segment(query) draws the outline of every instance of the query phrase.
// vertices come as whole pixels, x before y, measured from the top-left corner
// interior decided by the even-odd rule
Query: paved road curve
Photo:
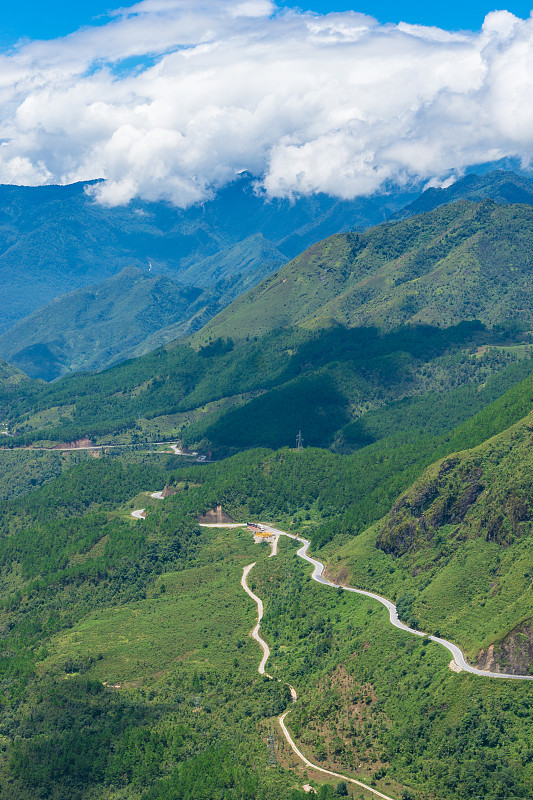
[[[276,555],[279,536],[284,536],[300,542],[302,545],[297,552],[298,556],[313,566],[312,579],[325,586],[347,591],[374,599],[383,605],[388,609],[391,624],[397,628],[420,637],[427,637],[432,641],[446,648],[452,655],[451,669],[456,672],[463,671],[482,677],[515,680],[533,680],[533,676],[491,672],[473,667],[467,662],[461,649],[455,644],[443,639],[412,628],[400,621],[396,607],[390,600],[378,594],[344,585],[331,582],[322,576],[326,565],[307,554],[310,545],[310,541],[272,526],[267,523],[262,523],[264,529],[274,537],[274,544],[271,555]],[[216,524],[203,525],[203,527],[242,527],[244,523],[238,524],[234,523],[230,525]],[[132,512],[132,516],[138,519],[144,519],[146,515],[143,509]],[[252,593],[245,586],[245,577],[243,576],[243,587],[252,597]],[[253,594],[253,600],[260,600]],[[161,493],[153,493],[153,498]]]
[[[278,719],[282,731],[287,741],[297,756],[304,762],[307,767],[326,775],[335,777],[358,786],[372,793],[383,800],[394,800],[390,797],[353,778],[333,771],[328,770],[317,765],[308,760],[304,754],[300,751],[294,742],[284,722],[285,718],[291,709],[287,709]]]
[[[533,680],[533,676],[527,675],[516,675],[486,671],[473,667],[467,662],[461,649],[455,644],[436,636],[429,636],[425,633],[411,628],[399,620],[396,607],[390,600],[375,593],[331,582],[323,577],[324,564],[308,555],[310,544],[308,540],[280,530],[262,522],[265,529],[273,534],[283,535],[303,543],[296,554],[309,563],[314,567],[312,575],[313,580],[323,585],[351,592],[375,599],[388,609],[391,624],[400,629],[420,637],[426,637],[446,648],[452,655],[453,661],[460,669],[477,676],[517,680]]]
[[[284,736],[289,745],[294,752],[306,766],[325,775],[335,777],[365,789],[383,800],[392,800],[394,799],[351,777],[320,767],[312,762],[299,750],[285,724],[285,718],[292,709],[288,708],[278,719],[279,725]],[[264,611],[262,600],[250,590],[247,584],[247,577],[256,562],[244,567],[241,583],[244,590],[254,601],[257,605],[258,611],[258,622],[250,634],[259,644],[264,652],[257,672],[271,679],[274,678],[265,671],[265,666],[270,654],[270,650],[267,644],[259,634],[260,626]],[[293,704],[297,699],[296,690],[288,683]]]

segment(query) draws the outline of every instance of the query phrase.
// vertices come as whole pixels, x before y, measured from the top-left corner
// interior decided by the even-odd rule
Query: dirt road
[[[285,724],[285,719],[292,709],[290,708],[277,718],[284,737],[291,748],[298,757],[307,767],[330,777],[338,778],[364,789],[383,800],[392,800],[394,799],[351,777],[325,769],[313,763],[299,750]],[[247,578],[256,562],[244,567],[241,582],[243,589],[256,603],[258,611],[258,621],[250,634],[259,644],[263,652],[262,658],[258,667],[258,673],[272,679],[274,678],[265,671],[266,663],[270,655],[270,649],[259,633],[260,625],[264,612],[263,603],[261,599],[251,591],[247,584]],[[293,686],[288,685],[293,703],[297,701],[297,693]]]

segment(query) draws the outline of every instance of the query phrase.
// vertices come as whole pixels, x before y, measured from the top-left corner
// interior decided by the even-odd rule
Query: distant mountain
[[[316,244],[226,308],[205,326],[195,339],[199,344],[215,337],[243,338],[294,324],[312,329],[337,324],[348,326],[376,325],[387,331],[399,325],[418,323],[446,326],[465,320],[480,320],[487,325],[517,325],[529,330],[533,327],[533,208],[529,205],[499,205],[489,200],[477,204],[464,200],[396,223],[381,225],[362,233],[338,234]]]
[[[244,276],[244,282],[243,291],[247,288],[246,283],[254,285],[287,261],[287,256],[270,241],[259,232],[208,257],[198,261],[180,271],[179,277],[180,282],[204,288],[211,287],[222,281]]]
[[[83,370],[97,370],[129,356],[134,349],[145,353],[142,342],[153,333],[173,324],[187,330],[187,323],[195,314],[208,313],[212,301],[210,293],[198,288],[182,286],[164,276],[153,276],[136,267],[126,267],[118,274],[101,283],[63,295],[17,323],[6,333],[0,336],[0,355],[32,377],[52,380],[67,372]]]
[[[210,201],[183,212],[163,203],[134,202],[123,208],[105,209],[91,200],[87,193],[92,184],[40,187],[0,186],[0,273],[4,301],[0,315],[0,334],[5,333],[32,312],[39,312],[1,340],[0,353],[33,375],[50,379],[77,369],[100,369],[128,355],[140,355],[173,339],[198,330],[237,297],[265,279],[288,260],[321,238],[339,231],[363,230],[391,216],[405,217],[460,198],[478,199],[488,196],[498,203],[533,202],[533,183],[511,172],[499,170],[482,176],[471,175],[445,190],[428,190],[403,210],[397,210],[410,195],[340,201],[321,195],[289,201],[266,201],[255,192],[253,177],[244,174]],[[142,302],[138,290],[135,301],[121,304],[124,344],[120,345],[117,318],[105,325],[101,305],[89,312],[90,294],[77,298],[84,322],[72,322],[69,335],[62,327],[61,318],[69,319],[76,305],[70,297],[60,306],[47,307],[49,302],[73,291],[107,281],[127,265],[134,265],[147,274],[149,262],[153,265],[149,275],[163,274],[185,286],[180,296],[189,298],[191,285],[203,290],[189,306],[178,301],[173,314],[150,313],[150,289]],[[93,346],[103,330],[116,329],[109,346]],[[297,297],[297,309],[284,308],[284,300],[277,310],[285,320],[305,307]],[[146,308],[143,319],[150,317],[149,324],[138,324],[139,304]],[[325,293],[312,291],[318,300]],[[111,284],[108,290],[115,291],[119,284]],[[155,328],[157,318],[164,324]],[[268,323],[268,313],[260,322]],[[321,282],[332,282],[322,275]]]
[[[17,321],[60,295],[107,279],[131,264],[147,270],[150,261],[154,272],[185,282],[206,287],[209,275],[213,282],[232,280],[247,270],[252,278],[256,268],[267,264],[274,268],[324,236],[343,230],[364,229],[385,219],[413,196],[407,195],[342,201],[323,195],[294,200],[267,201],[255,192],[253,178],[245,173],[223,189],[211,200],[183,211],[162,202],[133,201],[125,207],[107,208],[94,202],[87,193],[92,184],[34,187],[0,186],[0,280],[2,285],[3,301],[0,317],[0,332],[6,331]]]
[[[121,272],[105,281],[60,296],[21,320],[0,336],[0,355],[32,377],[49,381],[69,372],[104,369],[125,358],[142,355],[168,342],[197,330],[223,308],[285,261],[280,252],[259,234],[229,248],[218,256],[213,256],[186,270],[180,277],[192,277],[199,286],[189,286],[133,266],[125,267]]]
[[[520,203],[533,204],[533,181],[512,171],[502,170],[495,170],[482,175],[470,174],[445,189],[435,188],[430,188],[426,190],[414,201],[392,215],[391,221],[406,219],[417,214],[432,210],[441,205],[452,203],[463,199],[467,199],[478,202],[484,199],[489,199],[501,204]]]

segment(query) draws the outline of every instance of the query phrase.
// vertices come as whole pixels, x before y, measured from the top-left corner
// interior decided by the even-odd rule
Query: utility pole
[[[302,450],[303,448],[303,442],[304,440],[302,436],[301,430],[300,430],[296,439],[296,446],[298,451]]]

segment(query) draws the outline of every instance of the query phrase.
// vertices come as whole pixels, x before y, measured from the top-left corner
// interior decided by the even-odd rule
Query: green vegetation
[[[307,567],[295,557],[294,543],[284,540],[276,560],[242,530],[212,531],[196,527],[196,516],[219,504],[235,519],[270,519],[311,536],[315,546],[335,536],[324,552],[341,577],[396,597],[401,615],[459,641],[471,655],[502,639],[501,653],[522,668],[529,652],[518,644],[526,638],[532,566],[529,554],[529,418],[516,424],[531,408],[531,377],[501,395],[506,382],[515,382],[524,360],[494,375],[477,394],[482,410],[474,417],[443,433],[444,420],[461,418],[471,406],[471,390],[461,386],[447,400],[450,411],[425,418],[423,397],[389,407],[398,431],[389,436],[390,420],[372,411],[366,432],[375,441],[349,456],[318,449],[248,450],[222,462],[184,467],[180,457],[139,455],[86,460],[37,490],[0,506],[0,579],[2,583],[0,674],[3,712],[0,797],[51,798],[162,800],[177,797],[300,800],[300,783],[278,735],[279,769],[268,768],[268,721],[288,706],[287,681],[296,686],[300,699],[287,720],[307,756],[334,770],[361,776],[394,797],[433,795],[436,800],[468,800],[476,780],[487,800],[530,795],[533,782],[528,735],[531,711],[527,686],[453,674],[448,668],[449,655],[440,648],[391,628],[385,611],[368,600],[330,590],[309,581]],[[243,565],[254,562],[250,585],[265,601],[264,633],[273,650],[269,669],[282,683],[257,676],[258,648],[248,637],[255,610],[238,585]],[[475,447],[432,467],[394,506],[394,501],[440,450]],[[145,492],[167,484],[178,490],[163,502],[149,499]],[[322,798],[344,795],[335,782],[320,789]],[[503,505],[504,517],[494,536],[486,534],[499,509]],[[423,449],[415,442],[417,419],[425,422]],[[147,507],[147,520],[133,521],[131,507]],[[200,358],[207,363],[222,356],[207,351]],[[367,528],[393,506],[389,516]]]
[[[283,539],[276,560],[244,530],[199,530],[194,517],[220,499],[233,514],[271,510],[277,517],[280,487],[286,486],[284,502],[312,496],[320,479],[331,486],[339,479],[331,462],[349,460],[324,451],[292,452],[249,451],[220,464],[176,470],[171,456],[165,466],[124,465],[115,460],[93,460],[70,469],[49,485],[1,507],[0,554],[3,635],[0,665],[2,715],[0,765],[0,796],[90,799],[166,800],[177,797],[211,800],[220,796],[252,800],[300,800],[302,780],[291,768],[292,756],[276,732],[279,768],[268,767],[270,720],[283,711],[290,701],[284,681],[295,685],[300,697],[287,722],[306,754],[328,768],[362,777],[391,796],[421,798],[430,793],[438,800],[468,800],[475,780],[488,800],[530,795],[533,778],[528,740],[532,712],[527,686],[454,674],[447,668],[448,655],[439,647],[391,628],[385,611],[370,600],[326,589],[308,580],[308,567],[296,557],[294,543]],[[264,634],[273,649],[269,669],[282,683],[258,677],[259,648],[248,636],[256,610],[239,585],[243,565],[254,562],[250,585],[265,600]],[[179,492],[162,502],[153,501],[143,523],[127,517],[134,496],[165,482],[175,485]],[[319,789],[323,799],[345,796],[338,780]]]
[[[499,205],[486,200],[477,204],[467,201],[446,205],[404,221],[381,225],[363,233],[338,234],[314,245],[273,275],[237,300],[213,319],[196,335],[195,340],[202,341],[207,337],[243,337],[261,334],[277,327],[296,324],[313,329],[335,323],[347,326],[376,325],[385,330],[408,324],[452,325],[464,320],[479,320],[488,325],[511,325],[530,330],[533,325],[533,308],[530,302],[531,258],[533,234],[533,211],[530,205]]]
[[[175,335],[179,335],[178,322],[182,325],[182,332],[187,331],[187,322],[196,315],[213,306],[213,297],[197,288],[180,285],[163,276],[154,276],[136,267],[128,267],[102,283],[77,290],[57,298],[20,321],[0,338],[0,354],[31,377],[50,381],[65,373],[73,371],[102,369],[131,355],[144,352],[141,343],[156,331],[173,324],[176,328]]]
[[[2,742],[0,796],[78,798],[91,796],[97,788],[100,797],[111,797],[122,785],[131,797],[138,797],[159,778],[172,784],[196,779],[203,790],[198,796],[209,800],[231,780],[238,798],[245,787],[272,787],[265,796],[282,796],[291,779],[276,773],[262,777],[260,768],[266,766],[267,751],[261,740],[261,719],[286,703],[283,690],[257,677],[255,651],[247,637],[254,615],[245,595],[237,590],[243,563],[251,561],[252,538],[232,532],[231,536],[200,532],[193,519],[199,501],[192,489],[153,507],[151,517],[141,524],[123,516],[121,503],[136,495],[141,487],[160,485],[169,474],[153,468],[101,461],[77,466],[54,482],[20,500],[3,503],[0,564],[3,588],[1,617],[4,628],[0,658],[2,689]],[[243,701],[232,709],[227,706],[227,697],[238,690]],[[231,773],[222,770],[231,748]],[[234,735],[243,741],[239,751],[231,744]],[[211,763],[210,778],[206,773],[206,759]]]
[[[55,479],[66,469],[88,458],[87,453],[75,453],[69,454],[21,451],[1,452],[0,459],[0,501],[21,495]]]
[[[3,428],[3,420],[8,411],[9,406],[13,403],[20,394],[25,385],[30,385],[30,382],[25,374],[24,374],[10,364],[0,360],[0,413],[2,417],[2,423],[0,423],[0,436],[4,433]],[[3,445],[3,437],[0,442]]]
[[[526,674],[533,666],[531,446],[533,373],[528,292],[533,217],[528,206],[461,203],[364,233],[336,236],[310,249],[190,341],[175,343],[95,375],[79,373],[46,386],[0,364],[0,395],[5,420],[0,491],[0,798],[71,800],[303,800],[304,774],[276,728],[275,717],[290,707],[287,722],[308,757],[339,773],[361,777],[398,800],[506,800],[533,795],[533,754],[529,742],[533,708],[530,683],[493,680],[450,671],[444,648],[391,627],[385,609],[371,600],[312,583],[293,541],[283,539],[276,559],[245,530],[200,528],[197,517],[220,505],[233,520],[266,520],[308,537],[333,578],[392,597],[408,624],[460,643],[470,659],[488,668]],[[268,669],[279,681],[258,676],[259,649],[249,637],[256,610],[239,585],[243,566],[254,562],[249,585],[265,601],[264,634],[273,651]],[[23,444],[77,440],[82,436],[127,443],[127,447],[93,455],[20,449]],[[220,460],[198,464],[169,453],[144,452],[147,442],[170,434]],[[321,800],[365,794],[339,780],[323,781],[317,792]],[[165,485],[171,494],[162,502],[149,495]],[[278,767],[269,764],[274,729]],[[291,449],[301,428],[306,448]],[[297,688],[299,701],[292,707],[288,682]],[[131,511],[145,507],[146,520],[133,520]]]
[[[404,219],[411,216],[432,210],[441,205],[456,202],[461,199],[467,199],[476,202],[489,198],[493,201],[501,204],[520,203],[532,204],[533,198],[533,188],[529,180],[512,172],[505,170],[496,170],[484,175],[469,174],[445,189],[428,188],[414,201],[393,215],[392,219]]]
[[[125,206],[110,208],[95,202],[91,195],[95,182],[43,187],[0,186],[0,268],[3,278],[3,302],[0,330],[3,334],[19,320],[61,295],[106,280],[131,265],[147,270],[149,261],[153,266],[152,273],[167,275],[183,283],[208,289],[217,286],[207,318],[286,260],[293,257],[314,242],[336,232],[354,227],[360,229],[377,224],[404,204],[406,196],[342,201],[323,195],[271,203],[254,193],[254,177],[244,173],[209,201],[181,210],[166,202],[147,202],[135,200]],[[60,338],[62,321],[59,317],[50,327],[50,339],[40,340],[50,347]],[[167,330],[167,340],[178,335]],[[183,323],[192,318],[186,313]]]
[[[531,414],[508,430],[473,449],[450,455],[430,467],[396,503],[383,521],[337,551],[335,569],[348,569],[353,585],[380,591],[390,597],[396,597],[400,616],[420,628],[452,639],[464,647],[472,661],[490,662],[504,670],[526,675],[533,664],[529,626],[533,613],[531,586],[533,575],[530,455],[532,420]],[[488,648],[495,645],[494,652],[488,657]]]
[[[75,440],[82,437],[132,443],[178,435],[187,444],[223,456],[247,447],[266,446],[277,448],[291,444],[300,428],[308,445],[328,447],[346,453],[371,442],[363,415],[409,397],[429,395],[428,408],[436,396],[465,386],[474,406],[476,386],[518,361],[529,362],[531,356],[530,331],[533,321],[528,304],[533,219],[531,206],[461,202],[398,223],[382,225],[362,234],[339,234],[314,246],[226,310],[186,343],[185,339],[95,375],[83,374],[67,377],[50,386],[29,382],[7,406],[12,445]],[[163,299],[141,324],[158,326],[176,304]],[[105,358],[111,358],[117,332],[123,333],[116,317],[110,317]],[[136,269],[110,281],[132,280],[132,292],[137,292]],[[142,283],[164,288],[166,279],[144,277]],[[100,358],[98,346],[93,357]]]
[[[248,342],[216,339],[196,350],[184,344],[162,349],[95,375],[69,376],[49,386],[28,382],[11,408],[8,424],[15,437],[7,439],[7,445],[70,441],[90,436],[93,440],[135,443],[172,436],[195,448],[203,440],[202,447],[220,455],[263,444],[277,448],[292,443],[300,427],[308,445],[329,446],[344,451],[360,447],[362,442],[349,430],[338,440],[341,428],[364,412],[404,398],[471,384],[468,396],[475,405],[476,385],[503,371],[501,385],[511,385],[506,371],[515,363],[514,381],[530,371],[529,350],[520,345],[516,354],[507,334],[488,332],[478,323],[464,323],[443,331],[423,326],[381,335],[373,328],[347,329],[338,326],[314,333],[294,328],[276,331]],[[510,345],[499,349],[486,343]]]
[[[283,542],[280,558],[260,565],[255,570],[256,590],[266,600],[265,637],[274,646],[270,670],[295,685],[300,699],[286,721],[307,756],[333,770],[365,776],[375,786],[394,797],[469,799],[480,793],[485,800],[529,797],[533,787],[533,773],[528,729],[533,711],[530,688],[526,683],[490,680],[452,673],[448,667],[449,655],[437,645],[397,630],[389,624],[387,611],[368,599],[325,588],[307,579],[308,568],[296,559],[293,545]]]

